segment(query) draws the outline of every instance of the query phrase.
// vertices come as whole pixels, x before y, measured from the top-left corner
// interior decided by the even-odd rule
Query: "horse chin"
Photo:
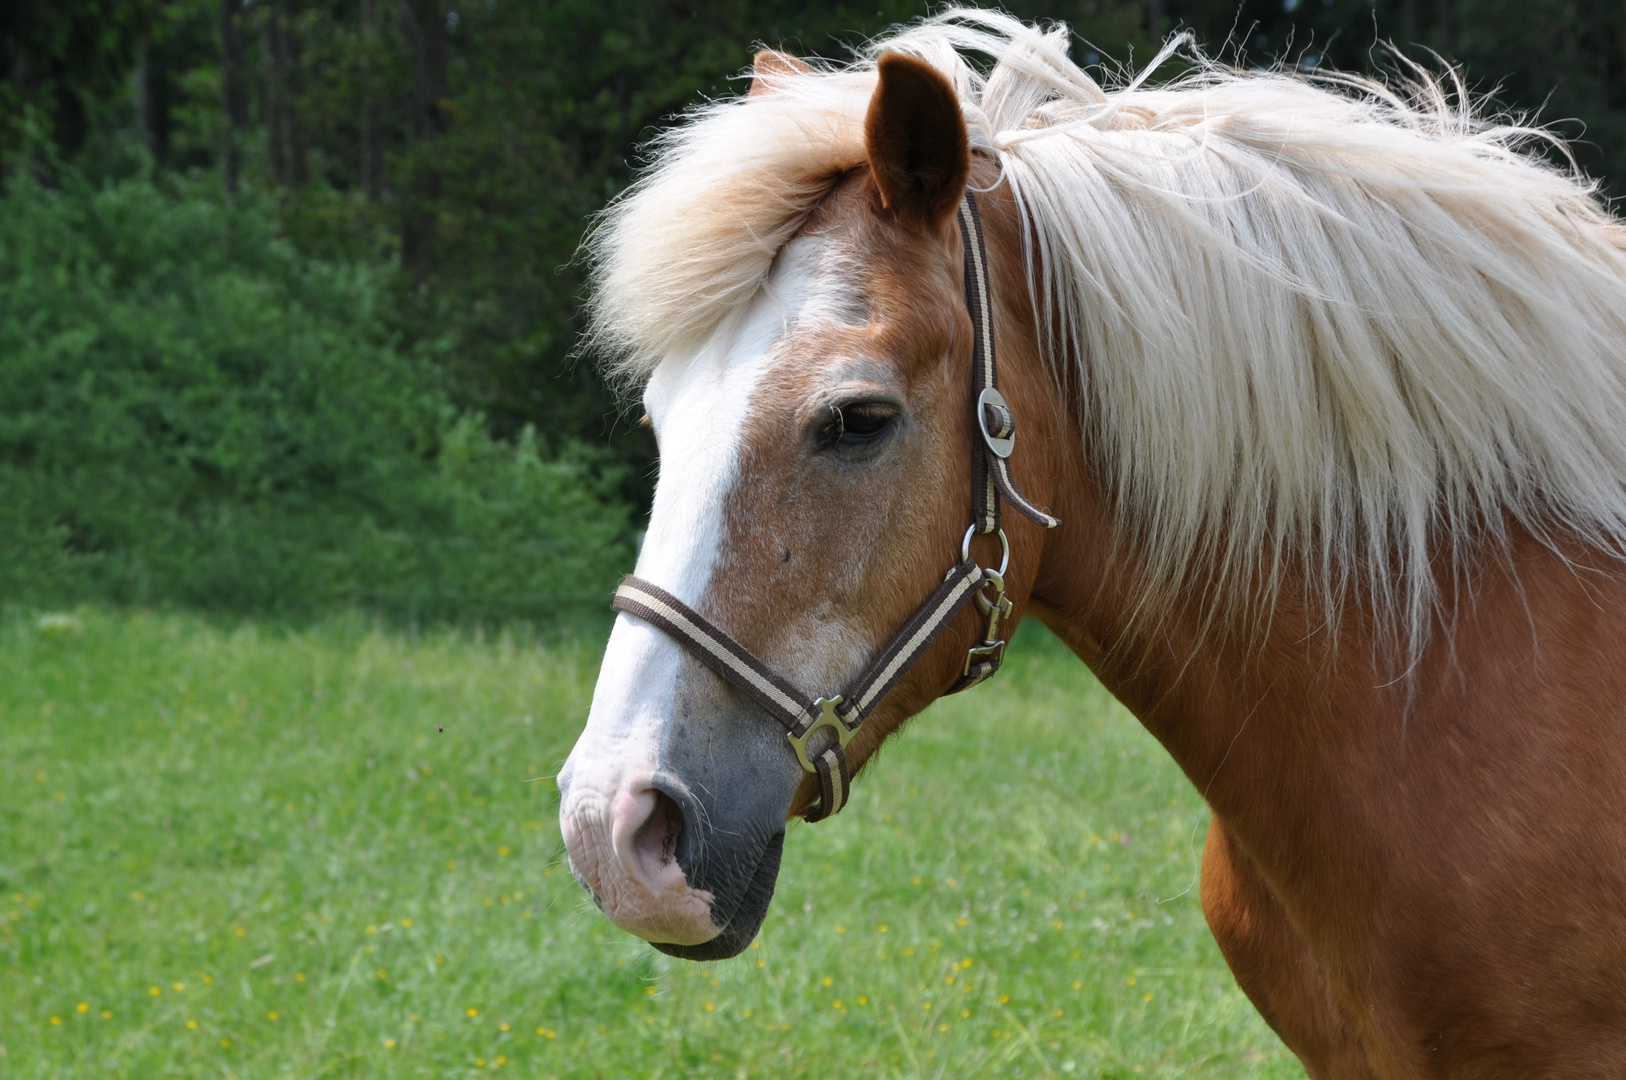
[[[691,945],[654,942],[654,948],[668,955],[694,961],[710,961],[731,958],[744,951],[756,937],[769,909],[781,861],[785,833],[781,830],[771,836],[763,848],[751,877],[736,897],[732,910],[724,913],[719,906],[727,900],[713,888],[712,919],[722,927],[719,935],[705,942]],[[695,883],[697,888],[704,887],[704,883]]]

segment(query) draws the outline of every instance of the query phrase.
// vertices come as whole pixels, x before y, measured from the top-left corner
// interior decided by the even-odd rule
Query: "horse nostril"
[[[634,838],[635,847],[646,870],[652,877],[661,869],[676,863],[678,855],[678,843],[684,828],[682,812],[676,801],[657,789],[654,794],[654,807],[646,821],[640,826]]]

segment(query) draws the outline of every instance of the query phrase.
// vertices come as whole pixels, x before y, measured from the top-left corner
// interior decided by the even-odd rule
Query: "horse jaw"
[[[709,737],[702,724],[686,725],[681,721],[695,709],[694,688],[681,695],[682,680],[696,669],[673,639],[637,619],[620,614],[609,638],[586,727],[560,774],[561,828],[572,871],[615,925],[651,942],[693,947],[716,938],[734,912],[716,910],[712,892],[691,886],[679,849],[697,858],[704,838],[691,811],[701,804],[672,763],[687,750],[682,741]],[[804,239],[787,247],[767,284],[746,311],[692,356],[665,360],[652,375],[643,397],[658,436],[661,460],[654,505],[635,573],[697,608],[702,606],[728,533],[724,506],[740,472],[753,395],[788,324],[805,308],[816,308],[830,281],[815,271],[817,242]],[[649,843],[652,815],[674,806],[683,811],[684,844]]]

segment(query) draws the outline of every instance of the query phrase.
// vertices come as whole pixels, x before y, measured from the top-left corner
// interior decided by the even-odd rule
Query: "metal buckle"
[[[977,423],[983,439],[991,452],[1001,459],[1009,458],[1014,448],[1014,415],[1007,402],[997,389],[990,387],[983,390],[978,396],[975,407]],[[985,403],[990,403],[1004,410],[1006,414],[1012,418],[1012,432],[1009,436],[1001,437],[991,434],[987,425]]]
[[[813,734],[822,728],[832,728],[836,733],[837,745],[845,749],[857,730],[857,726],[849,727],[834,710],[844,701],[840,695],[829,698],[819,698],[814,703],[820,710],[820,714],[800,737],[787,732],[787,738],[793,747],[800,763],[808,773],[817,773],[816,767],[807,754],[808,743]]]
[[[991,671],[977,680],[980,682],[995,673],[1001,664],[1007,643],[1003,639],[990,642],[983,642],[968,649],[966,660],[962,670],[962,677],[968,678],[972,676],[972,669],[979,663],[986,660],[992,663]]]

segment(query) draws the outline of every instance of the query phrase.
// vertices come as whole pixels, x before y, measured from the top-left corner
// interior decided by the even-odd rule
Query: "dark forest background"
[[[739,76],[760,44],[839,59],[866,36],[925,13],[920,3],[624,0],[10,0],[0,7],[0,602],[34,607],[93,600],[299,616],[350,603],[413,619],[556,618],[573,605],[599,605],[616,571],[626,569],[652,481],[653,445],[572,351],[583,280],[572,258],[587,221],[637,173],[639,143],[691,103],[744,89]],[[1018,16],[1067,20],[1078,36],[1074,57],[1104,67],[1146,59],[1168,33],[1189,28],[1210,53],[1235,63],[1380,72],[1394,65],[1389,43],[1417,60],[1462,64],[1471,88],[1574,137],[1580,167],[1626,191],[1626,0],[1024,0],[1007,5]]]

